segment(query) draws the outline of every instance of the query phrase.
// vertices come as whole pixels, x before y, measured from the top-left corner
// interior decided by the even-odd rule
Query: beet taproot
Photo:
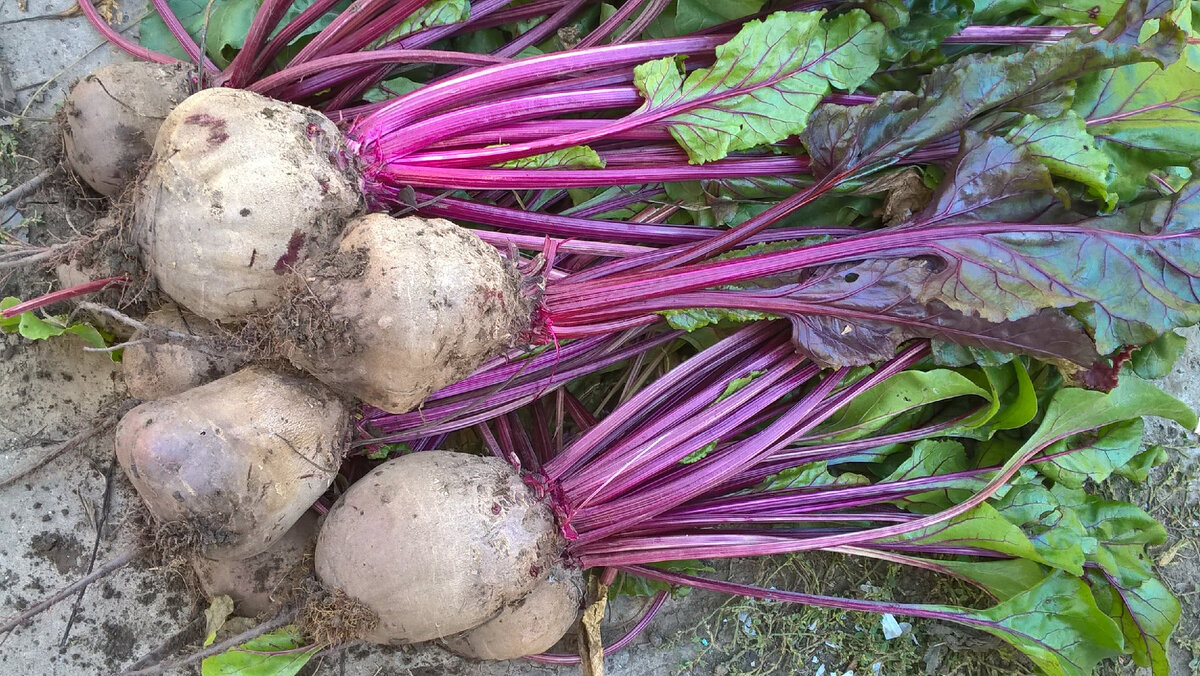
[[[142,166],[150,156],[159,128],[172,110],[192,93],[194,86],[187,65],[165,65],[143,62],[107,64],[81,79],[72,88],[63,105],[62,130],[67,159],[74,172],[97,192],[110,197],[116,196],[137,177]]]
[[[505,607],[497,617],[469,631],[442,639],[447,648],[464,657],[487,660],[504,660],[542,653],[552,648],[577,621],[584,593],[584,582],[581,570],[568,568],[560,563],[555,565],[548,576],[519,600]]]
[[[522,276],[491,247],[470,232],[446,220],[411,217],[395,219],[383,214],[370,214],[352,219],[333,254],[312,258],[301,268],[302,278],[294,298],[281,306],[277,323],[287,332],[287,356],[296,365],[334,388],[385,410],[403,413],[421,404],[430,393],[466,377],[488,358],[511,346],[529,326],[533,302],[522,289]]]
[[[318,518],[314,512],[308,511],[280,538],[264,551],[247,559],[211,559],[201,556],[194,556],[191,566],[196,573],[202,590],[209,599],[224,595],[230,596],[234,602],[235,612],[242,616],[249,617],[273,614],[279,610],[282,604],[297,594],[299,586],[312,569],[312,555],[316,539]]]
[[[221,330],[208,321],[176,306],[169,305],[152,312],[144,321],[148,329],[135,331],[131,341],[148,340],[153,341],[131,345],[123,351],[122,364],[126,385],[131,395],[142,400],[153,400],[178,394],[230,374],[241,365],[241,360],[234,354],[220,349],[216,339],[222,336]],[[157,341],[151,334],[157,330],[168,330],[213,341],[208,344],[188,344],[175,341]]]
[[[331,242],[361,203],[357,174],[346,154],[341,133],[330,120],[314,110],[273,100],[242,90],[215,87],[194,94],[176,107],[160,127],[147,174],[143,177],[135,210],[135,234],[142,252],[143,263],[163,291],[186,308],[215,322],[236,321],[275,305],[292,268],[310,251]]]
[[[157,523],[183,524],[195,534],[197,547],[205,557],[241,559],[259,554],[280,538],[333,482],[342,457],[348,429],[348,411],[338,397],[318,383],[299,374],[252,366],[197,388],[135,407],[120,420],[115,433],[117,459]]]
[[[385,462],[352,485],[324,517],[315,552],[316,574],[325,586],[340,591],[371,608],[380,621],[364,640],[384,644],[399,644],[431,640],[471,629],[498,616],[506,606],[518,601],[547,577],[565,545],[557,530],[552,510],[529,490],[514,470],[502,460],[446,451],[430,451],[408,454]]]

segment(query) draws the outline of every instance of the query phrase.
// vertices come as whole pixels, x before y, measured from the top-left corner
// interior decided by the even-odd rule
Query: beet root
[[[200,91],[176,107],[159,130],[149,171],[143,179],[135,213],[135,229],[144,264],[164,292],[190,310],[213,321],[235,321],[275,305],[292,268],[314,247],[327,246],[361,202],[357,173],[349,167],[342,136],[334,124],[318,112],[239,90],[217,88]]]
[[[316,573],[322,583],[368,606],[379,617],[378,625],[363,638],[371,642],[399,644],[435,639],[471,629],[499,615],[504,607],[521,599],[544,579],[561,554],[564,545],[549,507],[536,499],[514,470],[501,460],[443,451],[413,453],[386,462],[352,485],[328,513],[319,533],[315,556]]]
[[[523,292],[521,275],[478,237],[446,220],[413,217],[395,219],[379,213],[352,219],[334,255],[311,259],[302,269],[304,283],[299,285],[296,297],[283,305],[275,323],[287,333],[282,341],[292,362],[332,387],[382,409],[398,413],[414,409],[432,393],[467,376],[485,360],[512,345],[530,326],[533,301]]]
[[[235,603],[235,611],[242,616],[249,617],[271,615],[279,611],[283,603],[295,594],[299,585],[312,571],[312,555],[317,533],[317,516],[310,511],[305,513],[283,536],[260,554],[241,560],[214,560],[199,556],[193,557],[192,566],[198,577],[201,588],[209,599],[222,595],[229,595]]]
[[[122,362],[126,385],[131,395],[142,400],[152,400],[175,395],[230,374],[240,366],[239,360],[227,353],[218,353],[216,342],[211,343],[209,351],[202,350],[200,345],[192,345],[175,342],[148,342],[129,346],[124,350]],[[155,329],[169,330],[202,338],[214,339],[221,335],[220,330],[206,320],[174,306],[167,306],[148,315],[144,322],[151,332],[139,330],[133,334],[132,340],[148,339]]]
[[[155,520],[162,524],[182,524],[195,533],[200,553],[210,559],[245,558],[261,553],[282,536],[332,483],[341,460],[348,429],[348,412],[340,400],[320,384],[296,374],[277,372],[255,366],[177,395],[139,405],[121,419],[115,433],[117,458]]]
[[[103,66],[74,85],[63,106],[63,134],[67,159],[73,170],[94,190],[109,197],[114,197],[137,177],[143,163],[149,158],[159,128],[169,113],[192,93],[193,87],[188,67],[184,65],[164,65],[141,62],[129,62]]]
[[[545,652],[555,645],[577,620],[583,598],[584,583],[581,571],[558,564],[552,570],[549,576],[518,601],[505,607],[498,617],[466,632],[442,640],[448,649],[462,656],[476,659],[497,660],[513,659]]]

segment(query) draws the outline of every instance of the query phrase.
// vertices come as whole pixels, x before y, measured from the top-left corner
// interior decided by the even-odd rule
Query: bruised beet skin
[[[364,639],[375,643],[396,644],[430,640],[468,630],[494,618],[544,580],[565,546],[550,509],[535,498],[514,470],[501,460],[445,451],[427,451],[391,459],[352,485],[325,517],[318,539],[314,561],[318,577],[327,587],[340,590],[378,614],[379,624]]]
[[[335,124],[316,111],[240,90],[217,88],[200,91],[177,106],[159,130],[149,171],[141,182],[135,216],[135,229],[144,264],[164,292],[187,309],[216,322],[238,321],[255,312],[274,307],[293,267],[312,249],[328,245],[361,202],[357,174],[348,164],[344,141]]]
[[[210,559],[241,559],[259,554],[282,536],[333,482],[342,456],[348,429],[348,412],[339,399],[320,384],[294,373],[276,372],[257,365],[180,394],[141,404],[122,417],[115,434],[117,459],[156,521],[164,523],[184,522],[199,538],[200,553]]]

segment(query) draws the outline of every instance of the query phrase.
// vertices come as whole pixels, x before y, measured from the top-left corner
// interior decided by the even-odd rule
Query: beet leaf
[[[735,37],[717,49],[715,65],[694,71],[684,79],[674,58],[666,58],[642,64],[635,69],[635,83],[647,100],[634,114],[665,120],[671,133],[696,164],[724,158],[730,152],[776,142],[803,130],[811,112],[832,86],[852,92],[878,68],[878,53],[884,30],[863,11],[854,11],[822,23],[823,12],[778,12],[761,21],[749,21]]]
[[[1099,147],[1117,168],[1113,188],[1125,199],[1130,199],[1145,187],[1147,177],[1152,171],[1169,166],[1187,166],[1200,158],[1200,127],[1196,124],[1200,115],[1200,45],[1189,45],[1179,60],[1162,70],[1152,64],[1135,64],[1091,74],[1080,79],[1072,108],[1086,121],[1088,132],[1099,141]]]
[[[1015,646],[1049,676],[1090,676],[1099,661],[1122,654],[1124,645],[1122,634],[1115,622],[1099,609],[1087,584],[1078,578],[1056,571],[1032,589],[984,611],[974,611],[944,607],[954,620],[993,634]]]

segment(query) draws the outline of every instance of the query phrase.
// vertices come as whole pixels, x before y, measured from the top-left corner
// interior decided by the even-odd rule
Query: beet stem
[[[11,318],[26,312],[69,299],[102,291],[112,285],[123,285],[129,281],[127,276],[122,275],[91,281],[49,293],[13,306],[0,312],[0,317]],[[53,248],[37,256],[53,253]]]

